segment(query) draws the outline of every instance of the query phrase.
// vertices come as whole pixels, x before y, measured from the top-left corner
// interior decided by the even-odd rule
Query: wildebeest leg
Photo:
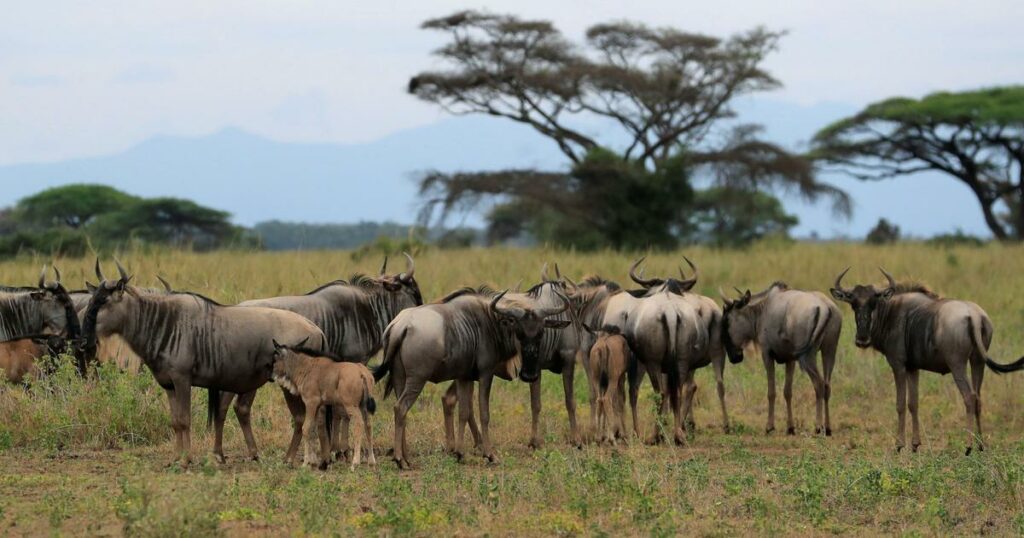
[[[482,450],[484,457],[491,463],[496,463],[497,459],[492,446],[489,435],[489,425],[490,417],[489,402],[492,383],[493,379],[492,375],[488,374],[481,377],[479,381],[480,385],[479,400],[481,433],[483,441]]]
[[[581,349],[577,355],[579,362],[583,365],[583,369],[588,381],[589,390],[590,416],[591,430],[595,439],[600,435],[598,428],[596,412],[597,412],[597,404],[598,382],[594,377],[589,362],[589,353],[585,352]]]
[[[974,393],[966,374],[966,362],[956,363],[951,365],[951,372],[954,380],[963,398],[966,410],[966,426],[968,433],[968,440],[965,455],[969,455],[972,451],[975,438],[980,436],[980,432],[976,428],[976,412],[978,400],[977,395]]]
[[[321,463],[320,459],[316,454],[316,450],[314,447],[314,438],[319,430],[317,420],[320,402],[312,399],[308,400],[304,399],[303,404],[305,408],[305,412],[301,434],[305,438],[303,464],[313,467],[318,467]]]
[[[533,449],[539,449],[542,443],[539,431],[541,407],[541,382],[539,378],[530,384],[531,408],[531,437],[528,446]]]
[[[462,461],[464,457],[464,443],[465,425],[472,417],[473,381],[456,381],[457,394],[457,398],[459,406],[459,419],[457,431],[457,439],[451,447],[451,451],[458,461]]]
[[[985,369],[985,365],[982,359],[972,359],[971,364],[972,383],[975,397],[975,427],[977,439],[976,440],[979,450],[984,450],[984,442],[982,434],[981,421],[981,388]]]
[[[763,362],[766,370],[767,384],[768,413],[765,431],[770,434],[775,430],[775,408],[776,390],[775,367],[774,361],[769,355],[767,351],[763,351],[762,356]]]
[[[364,424],[364,416],[359,406],[346,406],[343,413],[347,416],[348,420],[343,421],[342,427],[348,428],[350,425],[354,428],[353,437],[354,441],[352,446],[353,452],[352,461],[350,466],[350,470],[354,470],[361,463],[362,457],[362,443],[365,429]],[[336,410],[342,411],[340,408]],[[346,438],[348,437],[346,431]]]
[[[792,388],[796,361],[790,361],[785,364],[784,398],[786,403],[787,419],[787,428],[786,433],[789,435],[795,435],[795,428],[792,407]]]
[[[175,392],[173,388],[166,388],[165,392],[167,396],[172,430],[174,438],[174,451],[176,459],[181,454],[182,440],[181,430],[179,416],[180,413],[175,395]]]
[[[370,415],[366,409],[361,409],[362,419],[363,419],[364,433],[366,439],[369,463],[372,467],[377,465],[374,451],[372,429],[372,425],[370,421]]]
[[[649,442],[651,444],[659,444],[664,441],[664,434],[662,424],[667,407],[669,398],[664,375],[656,373],[658,369],[654,369],[649,375],[654,392],[660,396],[661,400],[658,411],[654,421],[654,432]]]
[[[332,416],[343,412],[342,408],[337,406],[321,405],[316,415],[315,424],[305,426],[312,429],[313,434],[317,438],[319,445],[317,453],[320,460],[319,465],[320,469],[326,469],[331,462],[331,437],[334,435],[329,435],[328,431],[327,410],[332,408]],[[331,428],[337,428],[338,421],[331,419]]]
[[[624,408],[625,398],[625,376],[620,376],[616,388],[616,393],[612,401],[616,419],[616,427],[615,438],[619,438],[624,439],[626,435],[625,412]]]
[[[191,417],[191,382],[187,379],[179,379],[173,381],[174,385],[174,401],[177,407],[178,415],[177,420],[181,438],[180,456],[180,460],[183,465],[188,465],[191,460],[191,443],[190,439]]]
[[[723,430],[726,434],[730,432],[729,419],[726,406],[724,380],[724,373],[725,357],[723,355],[714,358],[712,363],[717,387],[717,392],[720,404],[722,419]]]
[[[694,378],[694,371],[690,370],[687,375],[683,394],[683,411],[682,416],[685,420],[686,431],[682,433],[688,432],[692,434],[696,431],[695,423],[692,418],[693,414],[693,400],[697,387]]]
[[[827,339],[822,342],[821,352],[824,372],[825,390],[825,432],[827,437],[832,435],[830,412],[831,380],[832,374],[836,361],[837,341],[829,341]]]
[[[408,445],[406,441],[406,422],[407,414],[424,388],[425,381],[417,379],[407,379],[403,390],[394,407],[395,421],[394,459],[400,469],[411,469],[411,465],[408,459]]]
[[[441,397],[443,415],[445,432],[445,440],[447,449],[451,452],[455,453],[455,406],[459,401],[456,386],[458,381],[453,381],[445,392]]]
[[[349,437],[349,425],[350,417],[341,412],[341,408],[335,407],[331,430],[331,448],[333,459],[341,461],[346,459],[350,450]]]
[[[816,359],[816,351],[798,358],[802,368],[810,378],[814,388],[816,404],[815,434],[819,434],[823,433],[824,397],[824,380],[819,371]]]
[[[570,443],[577,448],[582,448],[582,442],[577,420],[576,411],[576,403],[574,393],[574,372],[575,364],[573,360],[576,356],[573,354],[565,363],[563,367],[562,377],[565,403],[570,426]]]
[[[253,461],[259,461],[258,452],[251,425],[251,407],[258,391],[253,391],[239,395],[234,407],[237,419],[243,434],[250,457]]]
[[[642,364],[638,362],[635,368],[630,368],[626,371],[629,383],[629,396],[634,434],[638,439],[642,439],[640,429],[640,425],[638,417],[638,397],[639,387],[642,382],[644,376],[645,370]]]
[[[921,444],[920,433],[920,427],[918,415],[918,384],[919,370],[911,370],[907,372],[907,382],[908,404],[912,422],[912,451],[916,453]]]
[[[302,432],[305,414],[305,408],[302,400],[298,397],[293,395],[287,390],[282,388],[283,395],[286,403],[292,416],[293,426],[293,433],[287,450],[284,459],[286,463],[293,464],[302,438]]]
[[[907,374],[906,370],[898,369],[894,369],[893,371],[896,388],[896,403],[898,418],[897,441],[897,452],[901,451],[905,444],[905,429]]]
[[[223,445],[222,447],[224,426],[226,418],[231,402],[235,397],[235,393],[226,392],[222,393],[218,402],[213,424],[214,430],[214,442],[213,453],[216,460],[220,463],[224,463],[226,459],[223,453]]]

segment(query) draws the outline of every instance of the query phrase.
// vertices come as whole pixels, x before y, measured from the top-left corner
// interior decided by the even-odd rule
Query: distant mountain
[[[299,143],[278,142],[231,128],[200,138],[157,136],[119,154],[49,163],[0,166],[0,207],[43,188],[74,182],[102,182],[141,196],[179,196],[231,212],[235,221],[246,226],[269,219],[316,223],[374,221],[413,222],[417,207],[415,174],[432,169],[448,171],[495,169],[507,167],[565,168],[566,161],[553,144],[527,127],[504,120],[484,117],[460,117],[405,131],[365,144]],[[854,195],[858,212],[852,222],[836,221],[824,206],[807,207],[798,200],[785,199],[788,210],[800,216],[799,236],[814,230],[824,237],[839,235],[863,236],[880,216],[887,216],[909,233],[922,235],[948,231],[957,225],[972,233],[984,233],[982,221],[966,190],[950,179],[924,175],[917,179],[869,184],[842,178],[835,180]],[[739,105],[741,120],[766,124],[768,138],[793,147],[808,139],[816,129],[855,110],[852,106],[830,103],[809,107],[766,100],[748,100]],[[606,126],[592,125],[588,130],[605,134]]]

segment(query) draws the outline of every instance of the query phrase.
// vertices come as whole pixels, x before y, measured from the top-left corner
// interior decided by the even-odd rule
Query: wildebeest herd
[[[792,384],[797,364],[812,381],[816,400],[815,433],[831,437],[830,395],[843,313],[826,293],[793,289],[780,280],[759,293],[738,290],[732,299],[721,293],[722,305],[693,291],[700,273],[688,258],[689,276],[680,268],[679,277],[647,278],[640,258],[627,272],[637,287],[630,290],[597,275],[574,281],[554,267],[554,279],[544,266],[539,283],[524,291],[465,287],[424,305],[411,257],[407,253],[405,271],[389,275],[386,258],[378,274],[330,282],[304,295],[276,297],[224,305],[197,293],[175,290],[161,277],[162,288],[139,288],[119,262],[117,277],[107,278],[96,261],[97,284],[78,291],[66,290],[55,267],[56,280],[47,283],[45,266],[36,287],[0,287],[0,367],[8,381],[28,383],[43,373],[36,361],[43,356],[73,356],[80,375],[90,375],[90,364],[104,358],[103,343],[119,337],[167,393],[177,457],[187,465],[191,452],[191,388],[209,390],[208,418],[215,428],[214,456],[223,462],[222,431],[232,401],[251,459],[259,458],[249,415],[257,390],[271,380],[280,386],[292,418],[292,437],[284,458],[292,463],[305,436],[304,463],[321,467],[349,456],[350,430],[355,439],[351,460],[353,468],[365,456],[375,464],[370,419],[375,410],[374,383],[383,382],[383,399],[395,393],[393,458],[400,468],[409,468],[408,413],[427,383],[452,382],[442,397],[447,448],[457,459],[464,457],[467,425],[481,454],[492,463],[497,459],[489,434],[491,389],[495,376],[530,384],[531,447],[540,446],[541,376],[543,371],[561,374],[572,445],[585,441],[575,411],[574,378],[580,364],[590,384],[590,431],[596,442],[611,443],[643,436],[637,409],[639,388],[646,374],[660,400],[659,415],[673,414],[670,423],[655,422],[648,441],[686,443],[693,426],[694,372],[710,364],[714,369],[723,429],[729,429],[724,380],[725,361],[742,362],[745,349],[759,350],[768,377],[766,433],[775,430],[775,364],[785,365],[786,432],[793,435]],[[883,269],[884,285],[843,286],[846,269],[835,278],[830,297],[849,304],[855,316],[857,346],[882,352],[892,369],[896,385],[898,420],[897,451],[905,446],[905,413],[910,407],[913,451],[921,444],[918,414],[918,375],[921,370],[951,375],[964,400],[968,432],[966,452],[982,444],[980,392],[986,366],[999,374],[1024,369],[1024,357],[1010,364],[1000,364],[987,355],[994,329],[985,311],[972,302],[943,298],[922,284],[898,282]],[[633,431],[626,430],[625,401],[628,397]],[[366,365],[380,351],[382,360],[372,373]]]

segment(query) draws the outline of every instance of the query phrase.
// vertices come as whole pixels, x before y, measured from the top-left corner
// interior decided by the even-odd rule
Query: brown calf
[[[48,354],[53,355],[63,352],[63,340],[57,336],[32,336],[0,343],[0,379],[14,384],[38,378],[40,370],[36,363],[37,360]]]
[[[589,365],[592,373],[591,380],[591,389],[596,398],[597,428],[595,435],[597,441],[614,444],[617,436],[621,436],[626,431],[624,420],[624,390],[626,374],[632,355],[626,339],[615,326],[607,326],[598,331],[588,330],[598,337],[590,352]]]
[[[360,464],[362,456],[362,433],[367,439],[369,464],[376,465],[372,439],[372,430],[369,418],[376,411],[376,403],[372,396],[374,382],[372,374],[363,364],[356,362],[338,362],[332,357],[322,352],[297,346],[286,346],[273,341],[275,349],[272,378],[282,388],[301,399],[305,407],[305,419],[302,424],[306,441],[304,463],[324,469],[330,460],[330,448],[327,432],[321,430],[319,435],[320,449],[318,456],[313,445],[313,437],[319,429],[317,418],[320,407],[330,406],[341,411],[346,417],[342,438],[347,446],[349,423],[354,421],[355,439],[351,469]]]

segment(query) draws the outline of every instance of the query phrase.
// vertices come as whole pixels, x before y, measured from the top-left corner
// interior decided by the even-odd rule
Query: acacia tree
[[[611,182],[633,180],[634,189],[619,189],[620,194],[639,197],[642,201],[670,199],[675,212],[648,223],[662,230],[652,243],[670,243],[674,228],[685,226],[685,210],[692,198],[690,175],[707,171],[719,185],[763,188],[768,186],[792,189],[809,199],[830,195],[838,212],[849,213],[849,202],[844,193],[815,179],[811,163],[757,137],[757,128],[727,122],[736,116],[731,104],[738,96],[779,87],[779,82],[760,66],[767,55],[775,50],[782,34],[759,28],[725,39],[621,21],[589,27],[583,46],[568,41],[549,21],[520,19],[513,16],[466,11],[424,22],[422,28],[447,33],[450,42],[435,51],[445,68],[418,74],[409,81],[409,92],[454,114],[486,114],[526,124],[553,141],[573,165],[572,172],[522,170],[426,175],[419,186],[427,202],[424,214],[427,220],[438,205],[443,216],[454,210],[474,209],[482,200],[504,200],[517,208],[558,214],[570,220],[593,213],[594,192],[609,194]],[[619,174],[595,174],[595,164],[611,165],[603,149],[611,146],[583,128],[594,117],[612,123],[628,140],[616,152]],[[634,206],[634,214],[646,215],[645,208],[619,195],[596,212],[622,211],[624,206]],[[610,226],[599,230],[612,245],[623,246]],[[509,224],[509,211],[500,212],[503,227]],[[644,173],[660,173],[660,179],[643,178]]]
[[[813,141],[812,155],[828,167],[836,168],[859,179],[878,180],[910,175],[925,171],[938,171],[957,179],[969,187],[980,204],[986,223],[994,236],[1001,240],[1024,240],[1024,86],[1016,86],[954,93],[935,93],[921,99],[893,98],[871,104],[859,113],[828,126],[817,133]]]

